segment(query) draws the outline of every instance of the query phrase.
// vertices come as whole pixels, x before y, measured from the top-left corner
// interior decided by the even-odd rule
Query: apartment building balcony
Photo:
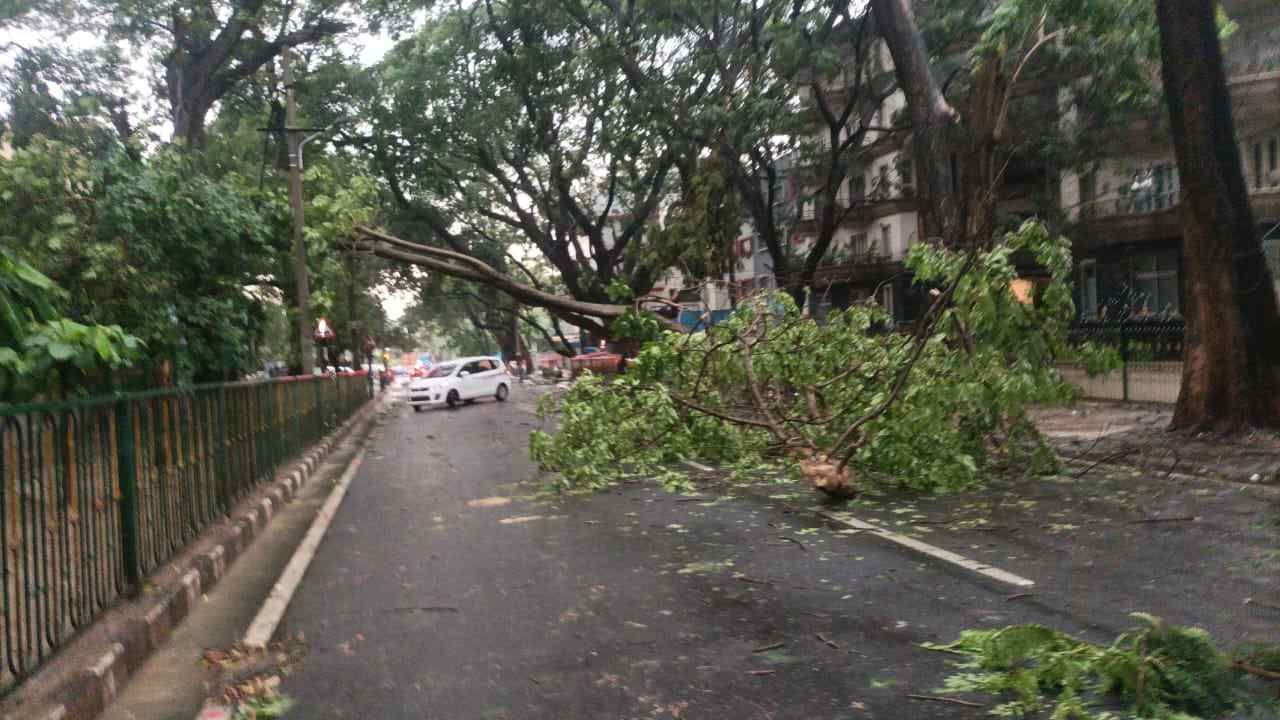
[[[1182,233],[1182,220],[1180,216],[1180,194],[1177,190],[1160,193],[1137,193],[1108,197],[1084,202],[1079,207],[1079,218],[1073,234],[1080,249],[1089,250],[1109,246],[1145,242],[1180,237]],[[1280,176],[1275,181],[1249,187],[1250,202],[1257,222],[1268,224],[1280,223]]]
[[[918,210],[918,200],[911,194],[895,197],[883,195],[870,194],[861,198],[836,198],[838,224],[843,227],[860,226],[885,217]],[[795,218],[796,222],[794,227],[797,232],[816,232],[820,213],[817,204],[813,202],[806,202]]]
[[[837,253],[822,262],[815,273],[814,284],[819,287],[843,284],[855,285],[880,281],[904,270],[904,265],[879,249],[859,252]]]

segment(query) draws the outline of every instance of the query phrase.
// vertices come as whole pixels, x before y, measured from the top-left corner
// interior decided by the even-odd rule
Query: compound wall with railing
[[[1148,319],[1139,318],[1117,321],[1090,321],[1074,324],[1069,335],[1074,343],[1088,342],[1117,348],[1121,358],[1120,367],[1108,373],[1090,377],[1083,367],[1059,363],[1059,370],[1065,379],[1081,388],[1086,398],[1141,402],[1175,403],[1179,392],[1182,366],[1181,357],[1185,325],[1181,319]]]
[[[139,589],[142,578],[170,560],[277,469],[342,423],[370,398],[370,385],[364,372],[339,375],[186,387],[57,403],[0,406],[0,607],[3,623],[0,647],[0,696],[8,692],[110,606]]]

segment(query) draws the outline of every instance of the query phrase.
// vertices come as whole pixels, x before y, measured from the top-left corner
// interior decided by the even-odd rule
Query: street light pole
[[[309,275],[304,231],[305,225],[302,191],[302,171],[301,154],[302,140],[297,132],[291,129],[296,127],[296,106],[291,48],[285,47],[282,53],[282,69],[286,95],[285,133],[288,150],[288,174],[289,196],[293,216],[292,247],[297,305],[297,321],[302,375],[313,375],[314,365],[314,349],[311,332]]]

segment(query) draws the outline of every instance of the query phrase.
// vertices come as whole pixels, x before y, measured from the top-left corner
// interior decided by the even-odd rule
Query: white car
[[[479,398],[492,397],[502,403],[509,397],[511,379],[499,361],[491,357],[470,357],[441,363],[431,368],[425,376],[412,379],[409,388],[409,403],[417,413],[425,407],[446,404],[452,408],[464,401],[471,402]]]

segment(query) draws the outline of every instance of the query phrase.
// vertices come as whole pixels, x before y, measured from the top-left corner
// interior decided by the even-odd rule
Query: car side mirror
[[[466,371],[460,371],[458,377],[462,378],[466,377],[470,375],[470,372]]]

